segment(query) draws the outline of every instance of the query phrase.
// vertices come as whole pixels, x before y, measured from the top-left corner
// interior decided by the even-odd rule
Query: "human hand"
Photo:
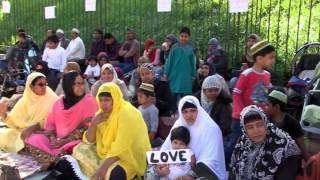
[[[92,125],[97,125],[106,120],[106,118],[107,114],[104,112],[102,112],[96,115],[92,118]]]
[[[28,128],[27,128],[22,131],[20,137],[21,135],[21,138],[23,141],[31,136],[34,131],[32,130],[34,129]]]
[[[65,139],[53,138],[52,137],[50,143],[51,147],[55,148],[59,148],[68,143],[69,142]]]
[[[103,166],[102,164],[93,176],[92,176],[91,180],[104,180],[105,178],[106,172],[107,174],[108,167],[108,165],[107,167],[104,163]]]
[[[0,117],[5,117],[5,116],[8,111],[8,106],[9,100],[7,99],[1,99],[0,106]]]
[[[157,165],[155,169],[156,173],[161,177],[165,177],[166,176],[170,173],[169,166],[167,165]]]

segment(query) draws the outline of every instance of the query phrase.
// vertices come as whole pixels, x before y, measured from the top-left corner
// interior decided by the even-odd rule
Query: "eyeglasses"
[[[34,86],[44,87],[47,86],[47,83],[39,83]]]
[[[83,80],[82,82],[75,82],[74,84],[75,86],[79,86],[84,85],[84,84]]]

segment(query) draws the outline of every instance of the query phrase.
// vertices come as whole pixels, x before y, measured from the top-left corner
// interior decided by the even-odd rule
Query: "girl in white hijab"
[[[193,169],[192,175],[196,177],[205,177],[208,179],[215,177],[222,180],[226,180],[226,175],[225,160],[224,155],[222,133],[218,126],[211,118],[201,106],[199,102],[196,97],[190,96],[186,96],[180,100],[179,105],[179,119],[175,123],[172,128],[173,129],[180,126],[183,126],[188,128],[190,132],[191,139],[189,147],[194,152],[196,160],[197,165]],[[190,118],[184,115],[185,110],[189,111],[190,107],[194,109],[196,108],[196,113],[195,119],[190,120]],[[171,148],[170,133],[168,137],[162,146],[161,150],[170,150]],[[186,121],[185,117],[188,118]]]
[[[122,92],[124,97],[124,99],[129,100],[130,94],[124,81],[123,81],[119,79],[116,71],[112,64],[106,63],[108,64],[104,64],[101,69],[101,73],[100,80],[97,81],[91,88],[91,94],[95,97],[98,91],[99,87],[103,84],[108,82],[112,82],[118,85]]]

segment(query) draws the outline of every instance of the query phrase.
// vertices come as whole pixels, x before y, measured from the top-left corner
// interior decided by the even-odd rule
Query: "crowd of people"
[[[33,48],[39,51],[42,59],[28,76],[23,94],[13,107],[9,110],[10,99],[2,98],[0,102],[0,116],[6,127],[0,129],[0,149],[10,152],[21,153],[32,156],[46,168],[52,168],[60,172],[55,179],[84,179],[88,177],[94,180],[107,179],[113,180],[132,179],[142,179],[147,169],[146,152],[155,149],[166,150],[191,149],[191,163],[177,164],[162,164],[150,167],[154,170],[152,176],[159,179],[185,180],[201,178],[210,179],[250,180],[263,179],[294,179],[301,167],[302,160],[309,160],[309,155],[303,141],[303,132],[297,120],[285,112],[287,103],[287,96],[283,89],[272,87],[270,70],[275,62],[275,47],[253,34],[247,38],[242,61],[241,74],[228,82],[228,57],[217,38],[209,38],[207,53],[204,60],[198,61],[195,56],[189,27],[182,27],[178,37],[172,34],[167,35],[163,44],[158,48],[154,39],[149,36],[144,43],[144,49],[140,57],[140,45],[133,30],[128,29],[126,41],[121,43],[110,33],[103,34],[101,30],[95,30],[93,34],[94,38],[87,59],[85,46],[80,36],[80,31],[74,27],[71,31],[71,40],[65,39],[63,30],[48,30],[46,39],[39,50],[29,34],[19,30],[17,46],[26,50]],[[123,74],[130,74],[130,80],[126,80]]]

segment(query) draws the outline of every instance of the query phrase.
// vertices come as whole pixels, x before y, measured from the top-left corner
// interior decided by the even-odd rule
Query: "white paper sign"
[[[55,7],[57,6],[49,6],[45,7],[45,19],[55,19],[56,18],[55,13]]]
[[[157,0],[157,11],[160,12],[171,12],[171,0]]]
[[[229,0],[229,12],[231,13],[246,12],[248,11],[249,7],[249,0]]]
[[[2,1],[2,9],[3,13],[10,13],[10,2],[8,1]]]
[[[179,149],[181,150],[177,150],[159,151],[151,151],[147,152],[147,159],[149,164],[171,164],[182,163],[191,162],[191,158],[190,151],[187,149]]]
[[[86,13],[88,11],[96,11],[96,0],[85,0],[85,9]]]

